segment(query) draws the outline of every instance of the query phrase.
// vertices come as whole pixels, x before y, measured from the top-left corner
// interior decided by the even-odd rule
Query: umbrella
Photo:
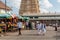
[[[31,18],[27,17],[18,16],[18,18],[23,20],[27,21]]]
[[[28,17],[23,17],[23,20],[28,21],[29,21],[30,18]]]
[[[18,19],[23,19],[23,17],[22,16],[18,16]]]

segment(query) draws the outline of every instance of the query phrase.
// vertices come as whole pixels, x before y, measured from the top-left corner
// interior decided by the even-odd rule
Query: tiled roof
[[[1,1],[0,2],[0,9],[12,10],[11,9],[11,8],[7,6],[5,8],[5,4]]]

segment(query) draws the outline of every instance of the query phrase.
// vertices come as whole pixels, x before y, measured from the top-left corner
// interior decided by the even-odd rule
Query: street
[[[14,32],[10,33],[12,32],[6,34],[6,36],[4,36],[0,37],[0,40],[60,40],[60,27],[59,27],[57,32],[53,30],[55,29],[52,27],[47,27],[47,31],[45,35],[37,35],[37,30],[22,30],[22,35],[18,35],[18,32]]]

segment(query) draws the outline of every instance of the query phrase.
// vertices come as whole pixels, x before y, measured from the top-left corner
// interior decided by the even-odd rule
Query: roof
[[[60,12],[55,12],[57,13],[37,13],[39,14],[35,13],[34,14],[32,13],[33,14],[29,13],[31,14],[26,13],[21,16],[60,16]]]
[[[11,9],[11,8],[7,6],[5,6],[5,5],[1,0],[0,3],[0,9],[12,10]]]
[[[29,19],[31,20],[60,20],[60,17],[40,17],[38,18],[31,19],[33,18]]]

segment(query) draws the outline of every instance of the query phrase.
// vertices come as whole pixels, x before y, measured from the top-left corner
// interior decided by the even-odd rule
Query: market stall
[[[0,13],[0,31],[1,33],[2,29],[6,30],[4,28],[6,27],[4,26],[8,27],[6,26],[7,18],[8,19],[13,18],[7,13]],[[6,24],[5,25],[4,25],[2,24]]]

